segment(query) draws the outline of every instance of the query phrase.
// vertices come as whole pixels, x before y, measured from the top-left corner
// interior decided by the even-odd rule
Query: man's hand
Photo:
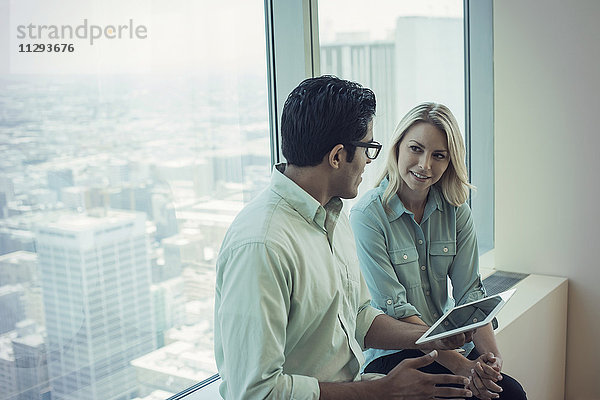
[[[417,369],[426,366],[432,363],[438,355],[435,350],[430,353],[419,358],[407,359],[398,364],[390,373],[378,382],[384,384],[384,398],[395,399],[430,399],[439,397],[462,398],[467,398],[472,396],[472,392],[464,388],[442,387],[436,385],[455,384],[468,386],[470,382],[468,378],[456,375],[436,374],[425,374]]]
[[[438,339],[433,342],[426,344],[427,347],[439,350],[453,350],[463,346],[464,344],[472,341],[472,338],[475,331],[469,331],[464,333],[460,333],[443,339]]]

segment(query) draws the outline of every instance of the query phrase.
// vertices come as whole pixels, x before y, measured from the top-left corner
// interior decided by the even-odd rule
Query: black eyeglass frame
[[[382,144],[378,142],[375,141],[369,142],[353,141],[349,142],[349,143],[355,146],[365,148],[365,153],[367,157],[368,158],[372,160],[376,159],[378,156],[382,148]],[[369,156],[368,148],[369,150],[370,148],[375,149],[376,149],[376,153],[373,157]]]

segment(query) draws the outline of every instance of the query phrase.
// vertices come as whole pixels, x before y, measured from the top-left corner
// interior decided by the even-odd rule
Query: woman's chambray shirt
[[[372,304],[394,318],[401,319],[416,315],[429,325],[433,324],[439,317],[455,303],[459,305],[485,297],[485,291],[479,274],[477,240],[470,209],[466,203],[456,207],[447,202],[437,185],[432,187],[428,196],[421,224],[416,223],[413,213],[406,209],[397,195],[393,196],[389,204],[392,213],[387,214],[383,207],[382,196],[389,183],[385,178],[380,185],[366,193],[351,210],[350,219],[355,238],[360,266],[372,296]],[[365,353],[366,364],[381,356],[398,352],[394,350],[367,349]],[[448,277],[452,285],[452,298],[449,292]],[[469,352],[474,345],[470,344],[465,349]]]

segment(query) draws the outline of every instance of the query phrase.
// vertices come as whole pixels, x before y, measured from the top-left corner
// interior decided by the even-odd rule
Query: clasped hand
[[[490,352],[482,355],[475,360],[470,360],[466,359],[458,374],[469,377],[470,381],[468,388],[472,391],[475,396],[482,400],[495,399],[499,398],[499,393],[503,389],[496,383],[503,378],[500,372],[502,367],[502,360]]]

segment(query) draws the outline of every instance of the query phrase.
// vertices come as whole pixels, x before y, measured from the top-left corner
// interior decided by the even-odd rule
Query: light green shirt
[[[217,262],[215,310],[215,356],[222,382],[220,392],[224,399],[319,399],[318,381],[336,382],[358,380],[363,361],[364,338],[374,318],[382,312],[371,307],[368,289],[360,273],[354,240],[347,217],[341,213],[342,201],[334,197],[324,208],[310,195],[281,173],[286,166],[280,164],[273,172],[270,186],[240,212],[226,234]]]
[[[456,207],[447,202],[437,186],[430,188],[421,224],[415,222],[413,213],[406,209],[397,195],[391,198],[389,205],[392,212],[388,213],[384,210],[381,197],[390,182],[385,178],[378,187],[367,192],[351,210],[350,219],[356,240],[360,266],[373,298],[373,305],[396,319],[401,319],[416,315],[430,326],[448,309],[455,303],[459,305],[485,297],[485,291],[479,273],[477,239],[470,208],[466,203]],[[376,358],[398,351],[368,349],[366,354],[367,364]],[[464,346],[469,352],[474,346],[470,343]],[[450,296],[448,280],[452,283],[452,296]]]

